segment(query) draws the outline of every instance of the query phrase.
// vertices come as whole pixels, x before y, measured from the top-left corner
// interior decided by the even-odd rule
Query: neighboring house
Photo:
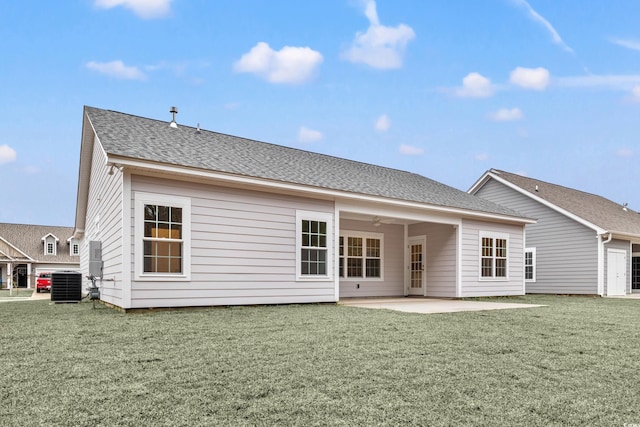
[[[47,226],[20,224],[0,223],[0,273],[1,287],[7,288],[11,278],[17,287],[35,288],[35,279],[39,273],[69,270],[78,271],[80,263],[80,242],[72,236],[74,232],[74,227]]]
[[[75,236],[81,239],[81,272],[88,275],[90,241],[100,242],[104,276],[101,282],[101,300],[122,308],[333,302],[345,297],[394,296],[410,295],[452,297],[491,295],[520,295],[524,293],[524,225],[533,221],[509,209],[412,173],[246,139],[107,110],[84,107]]]
[[[511,208],[529,217],[537,218],[537,223],[526,226],[526,244],[525,261],[527,293],[622,295],[640,290],[640,216],[637,212],[599,196],[492,168],[484,174],[470,189],[470,193]]]

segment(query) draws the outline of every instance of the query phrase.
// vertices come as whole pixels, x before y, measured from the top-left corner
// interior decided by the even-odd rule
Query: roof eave
[[[275,190],[283,190],[326,197],[334,199],[340,198],[380,203],[422,209],[427,209],[433,212],[476,218],[527,224],[532,224],[538,222],[531,218],[452,207],[416,202],[338,190],[248,176],[200,169],[162,163],[155,161],[135,159],[107,153],[109,161],[117,163],[128,169],[153,172],[168,173],[192,178],[209,179],[229,183],[247,185]]]
[[[83,119],[80,150],[80,158],[78,174],[78,181],[76,207],[76,211],[73,238],[82,238],[85,230],[90,178],[91,172],[94,142],[97,138],[96,134],[87,112],[85,106],[83,110]]]
[[[598,234],[603,234],[608,233],[608,231],[599,226],[588,221],[583,218],[556,205],[540,197],[533,194],[517,185],[512,183],[489,170],[468,190],[468,193],[475,195],[491,178],[531,199],[589,228],[593,230]]]

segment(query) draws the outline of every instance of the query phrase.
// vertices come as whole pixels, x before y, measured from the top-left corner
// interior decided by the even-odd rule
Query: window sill
[[[155,275],[149,274],[144,275],[137,275],[135,278],[136,281],[157,281],[168,282],[172,281],[179,282],[185,282],[191,280],[190,276],[184,275],[183,274],[177,275],[159,274]]]
[[[332,282],[334,278],[327,276],[300,276],[296,278],[296,282]]]
[[[346,277],[341,277],[338,279],[342,282],[383,282],[385,278],[361,277],[352,277],[344,278]]]

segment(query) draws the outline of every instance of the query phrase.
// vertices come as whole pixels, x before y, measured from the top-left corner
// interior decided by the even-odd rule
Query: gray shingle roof
[[[50,226],[23,224],[0,223],[0,236],[12,245],[33,259],[41,263],[79,263],[79,257],[70,255],[69,243],[66,241],[73,235],[74,227]],[[48,234],[52,234],[59,239],[56,255],[44,255],[44,248],[42,238]]]
[[[499,170],[493,169],[490,172],[530,193],[547,201],[607,231],[629,234],[640,235],[640,214],[632,209],[624,210],[622,205],[600,196],[546,182]]]
[[[102,146],[108,155],[159,162],[170,165],[176,165],[314,187],[382,197],[433,205],[522,218],[521,214],[509,209],[414,173],[387,168],[340,158],[203,130],[197,132],[196,128],[180,125],[177,129],[169,127],[167,122],[145,118],[123,113],[89,107],[85,107],[85,111],[95,131]]]

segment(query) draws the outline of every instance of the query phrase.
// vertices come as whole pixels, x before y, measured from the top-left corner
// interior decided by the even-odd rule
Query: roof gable
[[[21,258],[16,255],[15,259],[29,260],[34,261],[45,261],[43,245],[47,237],[52,236],[58,242],[56,235],[65,238],[73,234],[73,227],[53,226],[46,226],[26,224],[20,224],[0,223],[0,250],[9,256],[22,254]],[[78,257],[72,257],[69,250],[60,247],[56,255],[49,255],[45,258],[47,262],[78,263]],[[6,242],[6,245],[2,246],[2,242]]]
[[[50,236],[51,237],[57,242],[55,243],[59,242],[59,240],[54,234],[50,233],[48,233],[48,234],[42,237],[41,239],[43,242],[47,240]]]
[[[123,158],[139,160],[174,166],[184,167],[280,182],[386,198],[517,218],[525,218],[515,211],[414,173],[349,160],[311,152],[203,130],[181,125],[174,129],[166,122],[85,106],[85,114],[92,126],[103,149],[111,159]]]
[[[519,188],[522,194],[552,207],[559,212],[594,229],[600,229],[604,232],[612,232],[620,234],[640,235],[640,213],[600,196],[555,184],[496,169],[491,169],[468,191],[475,193],[489,179],[495,179]]]

